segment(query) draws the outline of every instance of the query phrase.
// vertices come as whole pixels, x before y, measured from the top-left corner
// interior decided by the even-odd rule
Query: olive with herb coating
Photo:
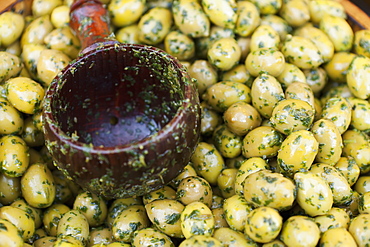
[[[0,45],[4,47],[8,47],[19,39],[20,35],[21,36],[25,26],[25,19],[23,15],[22,14],[10,11],[8,11],[1,14],[0,15]]]
[[[35,225],[35,229],[39,229],[41,227],[42,223],[42,210],[31,206],[23,199],[17,199],[17,200],[13,202],[10,206],[18,208],[26,212],[34,221]]]
[[[202,177],[198,176],[191,176],[183,179],[180,183],[177,189],[176,196],[177,194],[177,199],[185,205],[187,205],[193,202],[199,201],[205,204],[209,207],[211,207],[212,201],[213,192],[211,187],[207,180]]]
[[[207,53],[208,60],[211,64],[217,68],[222,71],[226,71],[232,68],[237,65],[240,59],[241,55],[241,49],[237,42],[234,38],[221,38],[213,43],[209,49]]]
[[[295,131],[306,130],[310,129],[312,122],[313,124],[314,116],[315,112],[313,106],[305,101],[298,99],[284,99],[286,100],[279,101],[273,109],[272,114],[270,120],[272,126],[283,134],[288,135]]]
[[[185,206],[184,210],[182,211],[180,219],[181,219],[181,227],[184,237],[188,239],[189,238],[195,235],[212,236],[214,231],[215,223],[213,215],[211,210],[208,206],[203,203],[198,201],[199,202],[193,202]]]
[[[146,194],[143,197],[143,201],[144,205],[145,205],[153,201],[160,199],[176,199],[176,190],[171,187],[167,185],[166,186]]]
[[[242,101],[247,103],[251,103],[251,90],[249,87],[242,83],[231,81],[220,81],[208,87],[202,97],[204,101],[208,103],[212,108],[220,112],[223,112],[229,108],[233,104]]]
[[[349,68],[348,68],[346,77],[348,86],[352,93],[354,95],[358,98],[363,99],[368,99],[370,96],[370,87],[368,82],[370,77],[370,58],[363,56],[358,56],[354,58],[350,64]]]
[[[2,227],[0,228],[0,232],[1,246],[8,247],[22,247],[24,246],[24,242],[20,233],[16,226],[7,220],[5,219],[0,218],[0,224]]]
[[[138,27],[140,31],[139,34],[139,39],[142,43],[150,45],[155,45],[161,43],[169,32],[171,28],[173,22],[171,13],[169,9],[160,7],[154,7],[140,17],[140,19],[138,23]],[[160,29],[157,27],[161,27]]]
[[[111,21],[113,22],[111,23],[117,27],[129,26],[127,25],[129,25],[137,22],[145,11],[145,0],[127,0],[125,1],[110,1],[107,8],[109,12]]]
[[[307,69],[303,70],[303,72],[306,77],[306,81],[307,83],[310,87],[313,93],[316,95],[320,94],[320,93],[327,84],[328,80],[328,76],[326,71],[321,67],[317,67],[319,68]]]
[[[174,22],[181,32],[193,38],[208,37],[210,32],[210,25],[211,27],[210,21],[203,9],[201,5],[198,1],[186,0],[175,0],[172,4],[172,11]]]
[[[268,25],[259,25],[252,34],[251,36],[250,47],[250,51],[252,52],[261,48],[273,48],[278,49],[280,45],[280,38],[279,33],[270,26]]]
[[[194,56],[195,52],[195,46],[194,42],[191,38],[184,34],[179,31],[170,31],[166,36],[164,40],[165,51],[171,55],[175,57],[180,60],[188,60],[192,58]]]
[[[19,75],[23,67],[23,65],[20,58],[17,56],[5,51],[0,51],[0,58],[2,62],[0,65],[0,83],[4,82],[9,79],[13,77],[15,77]]]
[[[234,184],[235,189],[235,193],[241,196],[243,196],[244,192],[244,186],[245,178],[252,173],[256,172],[262,169],[269,169],[269,166],[265,159],[264,159],[260,157],[251,157],[253,158],[246,159],[240,162],[240,166],[237,172],[235,180],[235,186]]]
[[[285,59],[283,54],[275,47],[268,48],[259,48],[249,53],[245,61],[245,66],[252,76],[256,77],[262,73],[267,73],[275,77],[279,76],[283,72],[285,63]]]
[[[356,54],[365,56],[370,58],[370,50],[369,46],[370,38],[370,34],[369,30],[365,29],[361,30],[357,30],[354,34],[354,40],[353,47]]]
[[[296,187],[292,180],[283,176],[282,174],[273,172],[269,170],[263,169],[247,176],[244,183],[244,197],[246,201],[255,207],[267,206],[279,210],[287,210],[291,208],[296,198]]]
[[[327,14],[340,17],[346,18],[346,11],[343,5],[339,2],[334,1],[318,0],[313,0],[308,2],[310,12],[311,20],[314,24],[319,24],[323,17],[323,16]]]
[[[142,205],[143,203],[141,197],[131,197],[127,198],[122,198],[113,200],[108,210],[108,213],[106,221],[109,227],[111,227],[114,221],[122,211],[130,206],[135,205]]]
[[[113,239],[112,232],[110,228],[105,226],[99,226],[101,227],[93,228],[91,230],[89,236],[89,247],[96,245],[97,245],[100,247],[102,245],[107,245],[111,243],[112,243]]]
[[[69,6],[65,5],[61,5],[53,9],[50,15],[51,21],[54,27],[59,28],[65,26],[67,26],[70,20],[69,13]]]
[[[299,99],[305,101],[311,105],[314,109],[314,95],[313,91],[308,83],[297,82],[293,82],[286,88],[285,93],[285,98],[288,99]]]
[[[184,209],[184,205],[180,202],[176,200],[170,199],[160,199],[151,202],[145,205],[145,207],[148,217],[154,226],[161,231],[167,235],[171,237],[180,238],[184,237],[181,227],[181,223],[180,218],[181,214]]]
[[[341,247],[339,246],[348,247],[356,247],[357,245],[353,237],[346,228],[331,228],[324,232],[320,239],[319,244],[320,246],[325,247]]]
[[[260,207],[253,210],[248,214],[247,221],[245,229],[245,234],[255,241],[259,243],[267,243],[275,239],[279,234],[283,224],[283,219],[277,210],[270,207]]]
[[[335,97],[333,97],[328,99],[324,105],[323,107],[321,116],[322,118],[331,120],[337,127],[341,135],[342,134],[348,129],[348,128],[351,122],[351,106],[348,101],[344,98],[339,96]]]
[[[53,202],[55,198],[56,190],[52,174],[46,165],[42,163],[35,163],[30,166],[22,177],[21,181],[21,185],[22,193],[24,198],[30,206],[38,208],[45,208],[50,206]]]
[[[256,78],[253,82],[251,89],[252,104],[256,110],[260,113],[262,117],[269,118],[271,117],[274,108],[277,103],[285,98],[282,86],[276,78],[268,74],[263,73]]]
[[[240,64],[227,71],[224,71],[220,76],[222,77],[220,77],[222,81],[232,81],[242,83],[248,86],[249,88],[251,85],[253,80],[254,80],[253,76],[251,76],[250,72],[247,70],[245,65],[244,64]]]
[[[0,203],[4,205],[8,205],[12,203],[14,201],[21,196],[21,184],[20,182],[21,178],[19,177],[12,177],[6,176],[2,171],[0,174]]]
[[[269,158],[275,156],[280,148],[283,141],[283,135],[278,131],[272,127],[268,126],[260,126],[252,130],[247,133],[243,140],[242,151],[243,155],[247,158],[256,157],[264,157]]]
[[[206,91],[208,87],[216,83],[217,83],[217,72],[215,68],[206,60],[204,60],[198,59],[192,63],[188,69],[188,73],[192,78],[196,79],[195,84],[198,90],[199,95],[201,95]]]
[[[223,247],[223,245],[220,241],[215,238],[211,236],[199,235],[194,235],[189,238],[186,239],[180,243],[179,247],[204,247],[205,245],[209,245],[213,247]]]
[[[237,17],[235,25],[235,33],[243,37],[246,37],[251,35],[256,28],[260,25],[261,19],[259,11],[257,7],[252,3],[248,1],[239,1],[235,4],[237,4]]]
[[[349,223],[350,223],[350,219],[349,215],[344,208],[333,207],[327,214],[321,215],[314,217],[314,222],[318,225],[321,232],[322,233],[326,232],[328,229],[335,228],[343,228],[348,229]]]
[[[73,209],[78,210],[85,216],[89,224],[89,226],[94,227],[98,226],[104,223],[105,220],[107,216],[107,206],[104,200],[100,197],[90,192],[86,191],[85,191],[81,193],[75,198],[75,200],[73,205]]]
[[[230,247],[247,247],[256,246],[258,245],[254,244],[252,240],[246,238],[244,234],[242,232],[234,230],[228,227],[223,227],[215,230],[213,237],[217,239],[224,245]]]
[[[334,46],[335,52],[349,51],[352,49],[353,43],[354,33],[351,27],[345,18],[331,15],[323,15],[322,19],[320,20],[319,27],[322,31],[324,31],[332,42]]]
[[[290,0],[292,1],[285,2],[282,6],[279,12],[279,14],[283,19],[287,21],[290,26],[295,27],[299,27],[307,23],[310,19],[310,14],[308,5],[309,4],[304,1],[298,0]]]
[[[347,71],[352,61],[356,56],[356,54],[349,52],[335,52],[331,60],[324,64],[323,67],[327,73],[328,77],[332,80],[340,82],[345,83],[347,79],[346,80]]]
[[[45,92],[44,88],[40,84],[33,80],[29,78],[25,77],[18,77],[10,79],[6,82],[6,95],[8,100],[15,108],[21,112],[28,114],[32,114],[37,112],[41,107],[41,103],[43,99]]]
[[[352,105],[351,118],[351,125],[353,128],[358,130],[367,132],[370,128],[370,103],[366,100],[364,100],[357,98],[350,104]]]
[[[6,135],[0,138],[0,168],[3,173],[7,176],[12,177],[21,177],[26,171],[29,166],[29,158],[28,147],[24,140],[18,136],[12,135]]]
[[[44,39],[53,29],[54,28],[52,24],[50,19],[50,15],[46,15],[35,18],[25,27],[24,33],[23,31],[20,41],[21,43],[21,47],[24,47],[24,45],[29,44],[37,44],[41,45],[44,44]]]
[[[325,32],[309,23],[297,29],[294,33],[295,35],[304,37],[309,39],[316,45],[320,52],[324,61],[325,62],[326,62],[330,61],[334,54],[334,45]]]
[[[35,126],[32,116],[28,117],[24,120],[24,130],[21,135],[22,138],[29,148],[30,147],[39,147],[43,146],[45,142],[44,133],[42,130],[39,129]]]
[[[262,119],[258,111],[251,105],[245,102],[241,101],[232,105],[225,111],[223,115],[224,121],[229,130],[237,135],[242,136],[246,135],[249,131],[261,125]]]
[[[280,83],[283,89],[285,89],[291,84],[295,82],[307,83],[306,82],[306,76],[302,70],[295,65],[294,64],[285,62],[284,67],[284,68],[281,74],[277,77],[276,78]]]
[[[81,47],[80,42],[76,35],[73,34],[72,29],[68,26],[64,26],[59,28],[55,29],[51,32],[45,37],[44,41],[47,47],[51,49],[61,51],[71,59],[75,59],[78,55]]]
[[[113,222],[112,228],[112,232],[114,239],[118,241],[129,242],[133,239],[134,233],[136,231],[150,226],[150,221],[146,213],[145,207],[142,205],[132,205],[120,212]]]
[[[318,227],[310,217],[299,215],[295,215],[297,216],[292,216],[287,219],[284,223],[281,232],[280,239],[288,246],[294,246],[299,247],[303,246],[310,247],[315,247],[319,241],[320,237],[320,231]]]
[[[310,216],[314,216],[323,215],[328,213],[332,207],[333,203],[333,195],[331,190],[327,182],[321,176],[311,172],[298,172],[294,174],[294,180],[297,187],[297,202],[304,211]]]
[[[115,34],[117,41],[121,42],[120,43],[139,44],[141,43],[139,39],[139,33],[140,31],[137,24],[133,24],[128,26],[122,27],[123,28],[117,30]]]
[[[349,184],[351,186],[355,184],[360,175],[360,169],[353,158],[354,157],[349,156],[347,157],[340,157],[340,158],[336,164],[334,166],[337,170],[341,172],[343,176],[347,179],[347,181]]]
[[[224,200],[224,202],[223,207],[226,221],[230,227],[232,229],[238,231],[243,232],[246,226],[246,222],[248,214],[253,210],[252,205],[243,197],[238,195],[234,195]]]
[[[297,66],[301,69],[310,69],[319,67],[324,61],[321,54],[319,50],[313,42],[307,38],[299,36],[288,35],[288,36],[282,45],[281,50],[285,57],[287,62],[291,63]]]
[[[89,226],[88,222],[86,218],[80,211],[73,209],[65,213],[59,221],[57,229],[57,239],[69,237],[73,238],[70,240],[76,240],[81,242],[81,246],[83,242],[83,244],[87,244],[88,239],[90,230],[89,231]]]
[[[228,198],[234,195],[235,195],[235,184],[236,176],[238,172],[238,169],[234,168],[226,168],[221,172],[217,179],[217,185],[221,192],[221,194],[224,198]]]
[[[133,238],[131,242],[133,246],[140,247],[150,246],[165,247],[172,247],[175,245],[174,244],[170,238],[170,237],[160,231],[157,230],[153,228],[148,227],[134,232]]]
[[[214,131],[212,137],[213,144],[214,144],[224,158],[232,158],[236,157],[240,155],[242,151],[242,138],[238,135],[230,131],[226,125],[224,124],[220,124]]]
[[[237,14],[235,11],[236,5],[235,1],[221,0],[202,0],[201,3],[204,11],[212,23],[218,26],[226,28],[234,29],[237,18]]]
[[[333,199],[333,203],[335,206],[348,205],[352,199],[352,190],[345,177],[334,167],[330,165],[323,163],[316,163],[311,166],[310,171],[311,172],[320,176],[329,184],[332,191]]]
[[[22,210],[22,209],[10,206],[4,206],[0,208],[0,219],[4,219],[10,222],[17,227],[18,231],[20,232],[22,237],[24,241],[29,241],[30,239],[33,235],[35,231],[35,223],[33,219],[31,218],[29,214]]]
[[[219,151],[215,147],[215,146],[210,144],[206,142],[199,142],[195,149],[195,150],[191,158],[191,161],[195,170],[199,176],[203,177],[211,185],[217,185],[217,179],[219,175],[224,168],[224,160],[222,156]]]
[[[342,137],[339,131],[332,121],[325,119],[320,119],[313,124],[311,131],[317,141],[319,146],[317,154],[315,158],[315,162],[321,162],[326,163],[330,165],[333,165],[337,163],[341,157],[343,144],[342,143]]]
[[[69,207],[64,204],[54,204],[45,210],[43,214],[43,218],[42,219],[45,230],[49,236],[53,236],[56,237],[57,235],[57,230],[58,224],[63,215],[71,210]]]
[[[370,244],[370,226],[369,228],[370,222],[370,214],[365,213],[367,214],[360,214],[354,218],[352,220],[349,226],[348,230],[354,238],[358,246],[366,246]]]

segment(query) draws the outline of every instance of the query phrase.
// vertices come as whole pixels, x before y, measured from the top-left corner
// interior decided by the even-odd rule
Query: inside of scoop
[[[156,133],[173,119],[184,99],[183,88],[177,66],[164,54],[142,48],[127,47],[111,48],[92,53],[75,63],[61,78],[61,88],[52,104],[52,110],[56,121],[62,131],[68,136],[85,144],[103,147],[114,147],[136,142]]]

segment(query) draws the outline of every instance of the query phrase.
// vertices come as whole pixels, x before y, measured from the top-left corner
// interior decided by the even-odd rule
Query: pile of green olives
[[[178,246],[183,247],[314,246],[370,246],[370,30],[353,28],[349,23],[345,9],[339,1],[323,0],[100,0],[109,12],[112,33],[119,42],[144,44],[158,47],[177,58],[185,65],[197,88],[201,104],[201,138],[189,163],[171,183],[158,190],[143,196],[110,200],[83,190],[53,165],[53,160],[44,144],[42,120],[43,97],[53,78],[69,63],[77,57],[81,49],[80,41],[69,27],[69,10],[73,0],[32,0],[32,14],[25,16],[12,10],[0,14],[0,247],[70,247],[74,246],[109,247]]]

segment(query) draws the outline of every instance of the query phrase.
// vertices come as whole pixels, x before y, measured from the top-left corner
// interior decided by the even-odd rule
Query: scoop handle
[[[80,40],[81,41],[82,49],[84,49],[96,43],[101,42],[107,41],[106,37],[107,38],[110,34],[109,16],[107,11],[99,0],[75,0],[71,6],[70,11],[70,26]]]

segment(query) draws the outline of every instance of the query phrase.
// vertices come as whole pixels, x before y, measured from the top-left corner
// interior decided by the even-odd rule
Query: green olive
[[[209,87],[208,88],[202,97],[212,108],[220,112],[227,110],[230,106],[237,102],[242,101],[247,103],[251,103],[251,90],[249,87],[242,83],[230,81],[221,81],[214,84]]]
[[[332,207],[328,213],[314,217],[315,224],[316,223],[319,227],[320,231],[323,233],[332,228],[343,228],[347,229],[349,225],[350,221],[350,219],[349,215],[344,208]]]
[[[26,171],[29,166],[29,156],[28,149],[29,149],[27,145],[23,139],[17,136],[7,135],[0,138],[0,166],[1,170],[6,176],[13,177],[19,177],[23,175]]]
[[[146,213],[144,205],[133,205],[128,207],[119,213],[117,217],[114,219],[112,227],[112,232],[114,239],[118,241],[129,242],[133,239],[135,230],[136,231],[150,226],[150,221]]]
[[[209,183],[204,178],[197,176],[191,176],[184,178],[180,183],[177,189],[176,194],[176,199],[177,199],[185,205],[198,201],[203,203],[209,207],[211,207],[212,202],[213,192],[211,187]]]
[[[232,132],[239,136],[244,136],[251,130],[261,125],[262,119],[259,112],[251,105],[245,102],[241,101],[232,105],[225,111],[223,115],[224,121],[228,129]]]
[[[76,197],[73,205],[73,209],[78,210],[84,215],[87,220],[89,224],[89,226],[94,227],[101,225],[105,220],[107,216],[107,206],[104,200],[100,197],[92,193],[86,191],[81,193]]]
[[[252,130],[247,133],[243,140],[242,153],[247,158],[256,157],[265,157],[269,158],[275,156],[278,152],[282,143],[283,139],[283,135],[272,127],[268,126],[260,126]]]
[[[225,199],[223,207],[225,215],[225,218],[227,222],[231,229],[238,231],[243,232],[246,226],[246,222],[248,214],[252,211],[253,208],[252,208],[251,204],[246,201],[244,197],[237,195],[235,195]]]
[[[355,240],[358,246],[365,246],[370,243],[370,229],[367,225],[370,220],[370,214],[359,214],[359,215],[352,219],[352,220],[349,226],[348,230],[351,234]]]
[[[64,214],[70,211],[69,207],[63,204],[54,204],[45,210],[43,217],[43,224],[46,231],[49,236],[53,236],[56,237],[57,235],[57,230],[58,224],[60,220]]]
[[[286,210],[292,207],[295,200],[296,194],[296,188],[293,182],[279,173],[272,172],[269,170],[263,169],[247,176],[244,183],[244,197],[246,201],[255,207],[267,206],[279,210]]]
[[[159,200],[166,199],[175,199],[176,197],[176,190],[175,190],[171,187],[166,185],[166,186],[163,187],[159,189],[146,194],[146,195],[143,196],[143,201],[144,205],[145,205],[155,200],[161,199]]]
[[[302,130],[306,130],[310,129],[312,123],[313,123],[315,111],[314,113],[314,107],[305,101],[298,99],[284,99],[286,100],[279,101],[273,109],[272,114],[270,120],[272,126],[283,134],[288,135],[295,131]]]
[[[348,230],[344,228],[331,228],[324,232],[320,239],[320,243],[319,241],[320,246],[325,247],[337,246],[341,246],[356,247],[357,245],[355,240]]]
[[[261,74],[254,80],[252,85],[251,90],[252,103],[255,109],[260,113],[262,117],[269,118],[271,117],[274,108],[277,103],[285,98],[283,90],[281,85],[278,80],[274,77],[270,75],[266,74]]]
[[[283,224],[283,219],[277,210],[270,207],[260,207],[251,211],[248,215],[245,230],[246,235],[255,241],[259,243],[267,243],[275,239],[279,234]]]
[[[297,187],[297,202],[304,211],[310,216],[314,216],[323,215],[328,213],[332,207],[333,203],[333,195],[331,190],[326,180],[319,175],[311,172],[298,172],[294,174],[294,180]]]
[[[22,177],[21,182],[22,193],[24,198],[27,202],[30,205],[37,208],[45,208],[51,205],[53,202],[56,194],[54,180],[52,174],[45,164],[39,163],[35,163],[30,166]]]
[[[57,228],[57,236],[58,238],[73,237],[74,239],[79,241],[83,243],[87,243],[89,235],[89,226],[88,222],[86,218],[80,211],[76,210],[71,210],[69,211],[64,213],[60,220],[59,221]]]
[[[213,215],[211,210],[208,206],[203,203],[198,201],[199,202],[193,202],[185,206],[184,210],[182,211],[180,219],[181,221],[181,227],[184,237],[188,239],[189,238],[196,235],[211,236],[213,235],[215,223]]]
[[[217,185],[217,178],[223,169],[225,165],[224,164],[224,160],[222,156],[218,150],[212,145],[208,143],[204,142],[199,142],[191,158],[193,165],[198,175],[202,176],[205,179],[212,185]]]
[[[183,238],[184,236],[182,232],[180,218],[181,214],[184,209],[184,205],[178,201],[171,199],[159,199],[146,204],[145,207],[146,211],[150,220],[155,226],[158,229],[170,237]]]
[[[281,232],[280,239],[288,246],[301,246],[314,247],[318,244],[320,237],[320,231],[318,227],[310,217],[300,215],[296,215],[288,218],[284,223]]]
[[[333,199],[333,203],[335,206],[346,205],[352,200],[352,190],[349,184],[344,176],[334,167],[330,165],[323,163],[316,163],[311,166],[310,171],[311,172],[320,176],[329,184],[332,191]]]

